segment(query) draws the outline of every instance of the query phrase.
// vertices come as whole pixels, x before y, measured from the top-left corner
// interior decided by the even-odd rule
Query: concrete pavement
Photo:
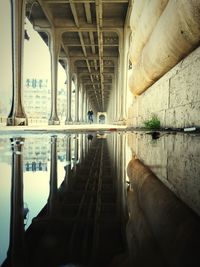
[[[39,131],[42,132],[76,132],[101,131],[106,131],[111,130],[109,131],[118,130],[124,130],[128,127],[124,125],[100,124],[71,124],[69,125],[41,125],[21,126],[6,126],[0,125],[0,134],[10,133],[17,132],[15,133],[31,132],[31,133]]]

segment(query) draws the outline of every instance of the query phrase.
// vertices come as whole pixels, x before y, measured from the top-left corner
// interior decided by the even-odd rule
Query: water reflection
[[[0,263],[4,262],[2,267],[35,266],[51,267],[66,266],[84,266],[93,267],[107,266],[111,267],[146,266],[199,266],[198,254],[200,235],[200,226],[198,212],[200,215],[199,194],[200,189],[199,176],[200,172],[199,137],[190,135],[168,135],[159,134],[159,138],[141,133],[100,133],[72,134],[53,136],[14,138],[10,142],[8,138],[0,138],[1,160],[0,171],[12,179],[1,177],[1,203],[4,211],[0,211],[1,220],[0,235],[8,234],[10,224],[10,238],[4,237],[1,247]],[[129,162],[128,170],[129,178],[127,178],[126,169]],[[171,189],[178,197],[172,194]],[[184,203],[177,198],[182,198]],[[192,265],[189,264],[192,257]]]
[[[11,195],[16,201],[11,201],[11,221],[10,242],[7,257],[2,266],[60,266],[66,264],[79,263],[88,266],[106,266],[111,262],[114,257],[123,252],[123,241],[125,234],[125,230],[121,233],[121,199],[122,195],[121,190],[125,188],[120,185],[120,174],[119,172],[117,180],[111,167],[111,161],[105,136],[100,135],[98,139],[94,135],[73,135],[69,135],[65,137],[65,165],[63,169],[66,170],[61,183],[58,187],[58,175],[60,174],[58,170],[58,143],[60,140],[56,136],[52,136],[48,143],[50,147],[49,156],[46,148],[45,152],[45,158],[41,159],[40,145],[44,147],[44,143],[39,143],[36,137],[34,141],[35,147],[33,145],[30,153],[26,154],[26,149],[22,152],[22,146],[25,139],[19,138],[12,142],[13,147],[12,174],[12,190]],[[47,203],[41,204],[36,214],[29,219],[29,226],[26,232],[24,227],[26,223],[28,213],[32,211],[31,201],[26,201],[26,208],[24,204],[23,196],[27,194],[27,187],[23,193],[23,174],[38,174],[41,180],[42,178],[41,174],[45,174],[49,169],[49,188],[47,198]],[[31,197],[38,203],[38,195],[44,189],[41,182],[37,179],[37,194],[30,183],[28,188],[32,188],[32,192]],[[46,163],[47,157],[51,161],[45,165],[45,169],[40,168],[40,162]],[[25,142],[28,148],[33,140],[28,138]],[[17,245],[13,247],[13,235],[15,239]],[[13,214],[17,215],[18,220],[13,220]],[[44,196],[47,192],[45,189]]]
[[[24,212],[23,189],[23,169],[22,152],[22,148],[24,140],[23,138],[12,138],[11,143],[13,152],[12,157],[12,170],[11,199],[11,203],[10,236],[9,248],[8,251],[9,265],[18,267],[25,266],[25,262],[24,255],[26,255],[25,251],[24,228]]]
[[[138,158],[153,171],[160,180],[182,200],[196,212],[200,215],[200,144],[200,135],[182,134],[171,134],[161,133],[159,139],[155,140],[149,135],[137,133],[138,134],[128,134],[128,143],[134,155]]]

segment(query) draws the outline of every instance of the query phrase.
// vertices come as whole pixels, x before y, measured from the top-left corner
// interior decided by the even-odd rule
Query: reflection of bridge
[[[51,152],[51,161],[50,190],[47,205],[33,221],[28,230],[24,234],[23,225],[23,216],[14,218],[11,223],[12,227],[18,225],[18,230],[11,233],[15,238],[11,240],[7,259],[2,266],[10,266],[9,261],[14,267],[23,266],[60,266],[67,263],[79,263],[88,266],[107,266],[115,257],[124,252],[125,229],[122,228],[123,222],[123,212],[121,206],[124,187],[119,185],[123,181],[117,179],[112,167],[111,160],[109,154],[107,140],[99,138],[92,138],[82,136],[80,140],[80,147],[85,147],[80,154],[80,163],[72,168],[70,164],[65,167],[66,175],[64,180],[59,190],[57,188],[57,150],[56,145],[57,141],[57,137],[52,137]],[[23,191],[14,190],[12,197],[19,200],[20,204],[18,207],[12,202],[12,210],[13,214],[20,214],[23,209]],[[13,184],[13,188],[21,188],[23,183],[22,176],[22,169],[18,169],[18,172],[14,171],[13,176],[13,181],[18,181],[17,184]],[[75,153],[76,163],[79,156],[79,139],[76,139]],[[13,154],[17,157],[13,159],[13,164],[20,164],[22,160],[21,154]],[[20,139],[13,144],[14,149],[21,150],[22,143]],[[67,138],[67,150],[71,145],[71,139],[69,135]],[[20,247],[16,247],[19,243],[18,239],[21,240]]]
[[[71,163],[71,137],[67,135],[66,149],[67,163],[65,167],[66,175],[58,191],[57,184],[57,136],[51,137],[50,191],[47,204],[33,221],[29,228],[24,233],[23,202],[23,194],[22,155],[21,151],[23,138],[12,140],[13,154],[11,212],[11,225],[10,244],[7,258],[1,267],[24,267],[28,266],[35,267],[40,266],[47,267],[62,266],[67,263],[75,263],[91,267],[95,266],[138,267],[154,266],[159,267],[189,267],[192,259],[192,267],[198,267],[200,262],[198,253],[200,245],[200,224],[199,217],[176,197],[172,192],[161,183],[149,169],[137,159],[132,159],[128,166],[128,173],[130,180],[129,190],[126,195],[125,168],[125,136],[117,132],[108,136],[99,134],[97,138],[91,135],[81,135],[74,140],[75,144],[73,167]],[[126,201],[128,204],[129,218],[127,218]]]

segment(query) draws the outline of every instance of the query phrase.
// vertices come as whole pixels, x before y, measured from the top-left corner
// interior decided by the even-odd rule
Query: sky
[[[0,64],[0,101],[0,105],[2,101],[8,105],[9,105],[9,99],[11,98],[12,86],[12,80],[11,43],[11,25],[10,4],[10,0],[0,0]],[[38,33],[34,29],[27,19],[25,27],[30,37],[30,41],[24,40],[24,65],[23,78],[24,82],[27,78],[45,79],[49,79],[49,87],[50,85],[50,76],[51,78],[50,69],[50,56],[49,49],[40,37]],[[65,88],[66,75],[64,70],[59,63],[58,66],[58,88]]]

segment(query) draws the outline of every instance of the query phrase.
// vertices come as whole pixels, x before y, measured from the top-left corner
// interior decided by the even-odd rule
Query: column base
[[[7,120],[7,126],[27,126],[28,124],[28,119],[25,117],[8,117]]]
[[[71,121],[67,121],[66,119],[65,124],[66,125],[72,125],[73,123],[72,119]]]
[[[49,119],[48,124],[49,125],[60,125],[60,121],[58,120]]]

